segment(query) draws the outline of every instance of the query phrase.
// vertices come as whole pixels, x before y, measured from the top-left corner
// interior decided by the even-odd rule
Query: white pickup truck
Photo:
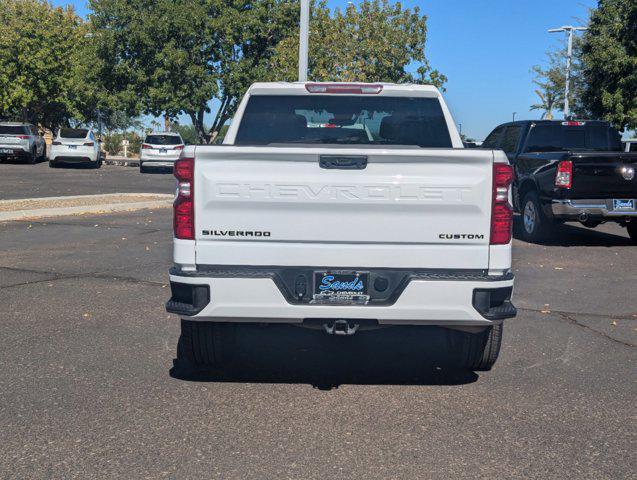
[[[178,188],[174,208],[174,267],[169,271],[172,296],[165,307],[182,318],[177,363],[185,368],[207,369],[221,366],[232,354],[236,323],[285,323],[322,330],[333,335],[351,335],[358,331],[396,325],[434,326],[445,327],[453,354],[462,368],[487,371],[495,363],[500,349],[503,320],[516,315],[512,296],[510,187],[513,172],[503,151],[465,149],[441,94],[433,86],[388,84],[256,83],[247,92],[221,146],[187,146],[175,166]]]

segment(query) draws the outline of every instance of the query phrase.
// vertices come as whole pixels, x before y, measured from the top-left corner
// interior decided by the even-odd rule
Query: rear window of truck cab
[[[417,97],[399,97],[359,95],[253,95],[249,99],[242,117],[234,144],[239,145],[299,144],[323,144],[394,145],[451,148],[452,144],[440,102],[437,98]]]
[[[615,129],[606,124],[583,122],[568,122],[538,123],[531,127],[525,149],[526,152],[539,152],[580,150],[601,151],[621,151],[621,136]]]

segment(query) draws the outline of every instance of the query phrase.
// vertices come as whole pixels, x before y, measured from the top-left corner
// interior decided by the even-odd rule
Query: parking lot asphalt
[[[150,173],[141,175],[138,168],[103,165],[100,169],[94,170],[81,165],[52,169],[48,167],[48,162],[41,162],[35,165],[26,165],[18,163],[10,163],[0,162],[0,200],[75,195],[85,195],[115,193],[173,193],[175,188],[175,178],[163,171],[159,170],[155,173]]]
[[[292,327],[242,327],[236,360],[224,373],[192,381],[175,378],[170,374],[179,330],[178,319],[166,313],[162,305],[168,299],[167,272],[171,262],[170,209],[129,213],[0,223],[0,478],[319,478],[556,478],[600,479],[635,478],[637,301],[635,295],[637,251],[623,230],[610,224],[595,231],[566,225],[548,245],[533,245],[514,240],[515,298],[520,315],[506,324],[501,358],[492,371],[477,373],[453,372],[444,367],[442,339],[437,329],[392,328],[340,338]],[[103,167],[101,180],[91,179],[105,193],[141,185],[160,193],[174,188],[170,175],[140,176],[135,168]],[[68,175],[62,182],[43,174],[50,184],[36,186],[43,196],[82,193],[84,175],[101,173],[88,170],[59,170]],[[22,166],[11,166],[0,182],[3,199],[10,185]]]

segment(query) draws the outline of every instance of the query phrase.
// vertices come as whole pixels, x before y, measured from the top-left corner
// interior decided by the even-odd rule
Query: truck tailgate
[[[637,169],[637,153],[607,152],[596,152],[594,153],[574,153],[569,157],[573,162],[573,186],[569,193],[569,197],[573,199],[618,198],[637,198],[637,181],[632,177],[622,175],[622,167]]]
[[[446,149],[385,149],[293,147],[240,147],[228,145],[197,147],[195,151],[195,199],[196,263],[211,265],[305,265],[338,267],[443,268],[488,269],[493,151],[484,150]],[[364,169],[321,168],[320,157],[366,157],[367,165]]]

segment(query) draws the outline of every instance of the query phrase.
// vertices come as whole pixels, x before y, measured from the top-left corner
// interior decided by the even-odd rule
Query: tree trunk
[[[187,112],[189,115],[199,140],[203,144],[208,143],[209,138],[206,131],[204,124],[204,110],[202,107],[199,111],[195,112],[193,111]]]

